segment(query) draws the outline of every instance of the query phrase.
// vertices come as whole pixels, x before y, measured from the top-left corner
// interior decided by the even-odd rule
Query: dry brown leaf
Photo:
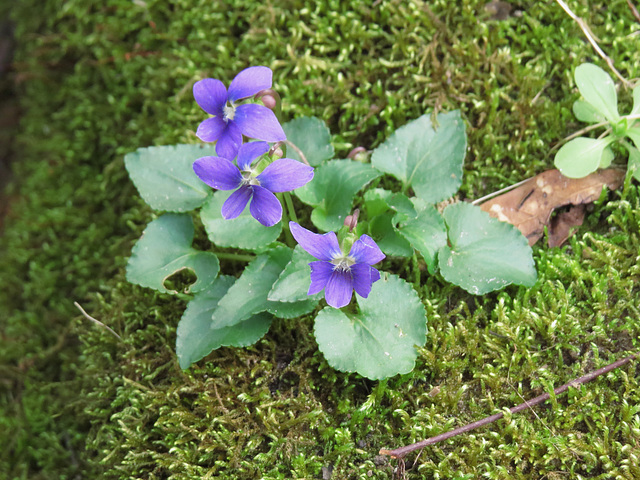
[[[572,227],[582,224],[585,209],[571,210],[553,220],[553,230],[549,220],[554,210],[567,205],[585,205],[594,201],[599,197],[604,186],[612,190],[619,188],[624,180],[624,171],[616,169],[607,169],[598,171],[580,179],[572,179],[564,176],[556,169],[546,171],[532,178],[515,189],[485,202],[479,207],[497,219],[511,223],[519,229],[533,246],[543,235],[545,226],[550,225],[549,246],[557,246],[563,243],[571,234]]]
[[[578,227],[582,225],[586,211],[586,205],[582,204],[583,205],[573,205],[568,208],[568,210],[561,211],[551,218],[548,228],[548,246],[551,247],[561,246],[575,231],[574,227]]]

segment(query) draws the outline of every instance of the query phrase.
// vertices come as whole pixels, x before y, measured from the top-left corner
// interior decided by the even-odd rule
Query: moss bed
[[[587,60],[605,67],[574,23],[555,2],[515,0],[509,18],[493,19],[482,1],[379,0],[375,1],[133,0],[25,0],[0,6],[14,18],[17,47],[11,74],[23,113],[14,143],[13,180],[4,195],[9,203],[0,242],[0,478],[15,479],[392,478],[398,463],[378,455],[378,450],[408,444],[502,411],[637,350],[640,330],[640,194],[637,186],[603,195],[569,244],[561,248],[534,247],[539,280],[533,289],[513,287],[477,298],[434,277],[424,279],[420,293],[429,314],[427,342],[412,373],[378,383],[332,370],[317,350],[309,319],[277,320],[268,334],[251,349],[219,349],[187,371],[180,370],[174,351],[176,327],[185,303],[127,283],[123,271],[132,246],[152,216],[126,175],[122,155],[142,146],[197,142],[194,131],[202,116],[190,93],[194,81],[207,76],[229,80],[244,67],[261,64],[274,69],[274,84],[284,99],[285,119],[312,114],[328,121],[340,155],[359,145],[374,148],[396,128],[428,111],[461,109],[470,139],[460,199],[476,198],[552,167],[551,146],[581,127],[570,110],[577,95],[571,71]],[[640,368],[633,362],[545,404],[429,448],[407,458],[407,478],[565,479],[569,478],[640,479]],[[628,80],[638,76],[639,26],[625,0],[571,2],[573,10],[590,25],[600,44]],[[122,341],[82,317],[73,305],[75,301],[122,337]],[[630,91],[620,91],[621,98],[630,104]]]

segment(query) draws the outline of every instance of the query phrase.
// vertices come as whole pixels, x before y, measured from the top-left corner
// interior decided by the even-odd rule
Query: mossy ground
[[[126,176],[122,155],[141,146],[197,141],[193,131],[203,116],[190,95],[192,83],[206,76],[228,80],[243,67],[260,63],[274,68],[274,84],[283,96],[286,119],[312,114],[328,121],[341,155],[357,144],[373,148],[398,127],[427,111],[461,109],[470,139],[461,197],[475,198],[552,167],[551,146],[580,127],[570,109],[577,96],[571,73],[580,62],[593,61],[603,66],[577,26],[554,2],[513,1],[523,15],[497,21],[484,11],[484,1],[305,1],[112,0],[107,2],[26,0],[10,4],[18,43],[13,75],[24,113],[16,141],[9,211],[0,241],[1,394],[0,399],[0,477],[24,479],[123,478],[160,479],[221,478],[391,478],[395,464],[377,456],[378,450],[414,442],[500,411],[637,350],[640,327],[639,247],[640,195],[635,185],[600,200],[577,235],[564,248],[535,247],[539,281],[532,289],[514,287],[478,298],[424,274],[420,291],[429,315],[427,342],[412,373],[379,383],[331,370],[316,348],[309,319],[277,321],[264,339],[249,349],[220,349],[184,373],[174,355],[175,330],[184,302],[127,284],[123,270],[133,244],[152,215]],[[563,478],[640,479],[640,368],[632,363],[534,409],[432,447],[407,460],[407,478]],[[625,0],[571,2],[626,78],[638,77],[639,27]],[[79,316],[74,300],[121,335],[122,341]]]

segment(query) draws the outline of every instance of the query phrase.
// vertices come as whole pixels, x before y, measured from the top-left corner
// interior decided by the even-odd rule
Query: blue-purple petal
[[[206,119],[198,126],[196,134],[199,139],[206,142],[215,142],[222,136],[227,128],[227,125],[222,118],[217,116]]]
[[[232,190],[238,188],[242,181],[242,175],[236,166],[228,159],[219,157],[207,156],[196,160],[193,165],[193,170],[200,179],[208,185],[219,190]]]
[[[329,232],[322,235],[314,233],[308,230],[294,222],[289,223],[291,234],[304,250],[319,260],[330,261],[336,257],[342,255],[335,232]]]
[[[313,177],[314,173],[313,168],[293,159],[283,158],[270,164],[266,168],[257,178],[262,186],[273,192],[285,192],[294,190],[307,184]]]
[[[311,277],[311,283],[308,291],[308,295],[313,295],[323,290],[326,286],[334,270],[334,265],[329,262],[323,261],[317,261],[309,263],[311,270],[310,279]]]
[[[373,281],[372,274],[372,270],[377,271],[368,265],[361,263],[359,264],[351,265],[351,269],[353,280],[353,287],[357,294],[364,298],[367,298],[371,290]]]
[[[379,280],[381,279],[379,271],[375,268],[374,267],[370,267],[371,271],[371,279],[372,283],[374,283]]]
[[[248,137],[269,142],[276,142],[286,140],[286,136],[275,115],[272,111],[263,105],[253,104],[244,104],[237,107],[235,111],[234,121],[238,126],[243,134]]]
[[[370,265],[376,264],[385,258],[385,256],[372,238],[365,234],[355,241],[351,248],[349,255],[352,258],[358,263],[364,263]]]
[[[233,123],[235,122],[229,122],[225,130],[217,142],[215,149],[218,156],[231,159],[235,158],[242,143],[242,134],[238,126]]]
[[[224,85],[220,80],[208,78],[199,81],[194,84],[193,89],[194,97],[197,103],[203,110],[211,115],[216,115],[221,116],[223,113],[223,108],[227,101],[227,91]]]
[[[271,88],[272,84],[272,72],[268,67],[262,66],[253,66],[245,69],[238,73],[229,86],[229,100],[234,101],[254,95],[260,91],[266,89]]]
[[[247,186],[243,186],[231,194],[224,203],[222,209],[222,216],[226,219],[233,219],[239,216],[243,212],[253,193],[252,187]]]
[[[282,217],[282,206],[276,196],[268,190],[259,186],[252,186],[253,192],[253,197],[250,206],[250,214],[263,225],[269,227],[274,225],[280,221]]]
[[[335,269],[329,279],[325,288],[325,299],[329,305],[335,308],[341,308],[347,305],[351,300],[353,288],[353,281],[351,272]]]
[[[265,142],[250,142],[242,145],[239,150],[237,156],[237,163],[239,168],[244,171],[248,171],[254,159],[268,152],[270,146]]]

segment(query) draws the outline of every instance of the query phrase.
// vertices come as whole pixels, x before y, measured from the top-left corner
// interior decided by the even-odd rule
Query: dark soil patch
[[[15,82],[12,66],[14,45],[13,32],[13,24],[3,21],[0,25],[0,233],[2,230],[3,220],[8,211],[9,198],[4,191],[11,177],[10,163],[14,154],[14,138],[18,126],[19,106],[14,88]]]

